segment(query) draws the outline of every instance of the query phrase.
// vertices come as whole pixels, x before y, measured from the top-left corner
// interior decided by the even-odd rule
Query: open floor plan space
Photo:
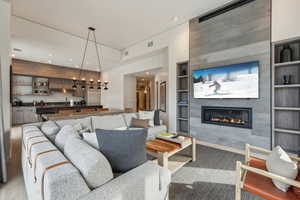
[[[264,200],[300,200],[300,26],[296,23],[300,16],[300,0],[178,0],[150,1],[140,0],[118,1],[90,0],[52,0],[36,1],[0,0],[0,200]]]

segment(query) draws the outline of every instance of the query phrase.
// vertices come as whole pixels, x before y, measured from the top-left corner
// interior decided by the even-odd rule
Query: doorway
[[[136,110],[138,111],[149,110],[153,110],[155,105],[154,82],[154,77],[137,77],[136,82],[137,80],[136,89]]]

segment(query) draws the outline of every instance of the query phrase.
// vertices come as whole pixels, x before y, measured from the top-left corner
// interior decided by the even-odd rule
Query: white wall
[[[136,110],[136,91],[137,81],[135,76],[129,75],[125,75],[124,78],[124,108],[134,108],[132,109]]]
[[[10,50],[10,25],[11,7],[10,3],[6,1],[2,0],[0,0],[0,46],[1,64],[2,78],[1,76],[2,86],[3,102],[3,108],[4,116],[7,116],[6,117],[4,121],[4,128],[7,134],[9,133],[11,125],[11,116],[10,95],[10,67],[11,63]]]
[[[272,41],[274,42],[292,38],[296,37],[300,37],[300,28],[298,20],[300,19],[300,1],[298,0],[272,0]]]
[[[168,68],[168,94],[169,98],[167,103],[168,111],[169,131],[176,131],[176,70],[176,63],[189,60],[189,22],[181,25],[173,29],[168,31],[142,42],[135,45],[124,50],[122,60],[124,61],[129,60],[150,54],[153,52],[165,48],[169,49],[168,50],[167,54],[168,60],[167,64]],[[148,41],[153,41],[154,45],[150,49],[147,45]],[[128,56],[124,56],[124,52],[128,52]]]
[[[131,84],[128,86],[126,82],[124,76],[132,74],[139,72],[147,71],[156,69],[161,68],[167,65],[167,59],[166,54],[164,51],[157,54],[146,57],[141,58],[137,60],[131,60],[128,62],[123,63],[120,67],[113,69],[109,71],[104,71],[102,74],[102,81],[109,81],[109,90],[102,90],[102,103],[104,107],[120,109],[124,109],[125,105],[124,99],[125,95],[124,87],[125,88],[133,85]]]

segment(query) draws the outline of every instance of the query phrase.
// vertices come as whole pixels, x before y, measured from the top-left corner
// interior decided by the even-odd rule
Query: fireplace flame
[[[245,124],[245,121],[240,119],[236,119],[220,118],[214,117],[210,119],[212,120],[210,121],[225,123],[237,124],[241,125]]]

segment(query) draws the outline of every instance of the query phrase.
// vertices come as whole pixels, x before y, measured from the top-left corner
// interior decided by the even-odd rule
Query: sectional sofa
[[[84,165],[84,168],[75,167],[78,163],[75,164],[71,162],[62,150],[55,145],[55,137],[50,137],[42,131],[42,123],[23,125],[22,129],[23,133],[22,142],[22,167],[27,194],[27,198],[31,200],[132,200],[163,200],[168,199],[168,193],[171,175],[169,171],[149,161],[123,174],[114,176],[112,179],[97,187],[91,187],[86,177],[95,173],[88,170],[96,170],[89,166],[90,162],[88,158],[93,153],[96,154],[94,149],[82,140],[81,146],[75,146],[74,148],[86,153],[76,155],[78,162]],[[72,120],[61,120],[54,122],[60,127],[67,125],[75,125],[79,123],[83,126],[93,131],[98,128],[105,129],[121,129],[129,125],[132,117],[136,117],[136,113],[128,113],[119,115],[105,116],[98,116]],[[161,125],[148,129],[148,139],[153,138],[162,131],[166,131],[165,125]],[[88,177],[101,179],[102,173],[106,177],[105,171],[99,168],[95,177]],[[99,180],[91,180],[95,182],[99,182]]]

